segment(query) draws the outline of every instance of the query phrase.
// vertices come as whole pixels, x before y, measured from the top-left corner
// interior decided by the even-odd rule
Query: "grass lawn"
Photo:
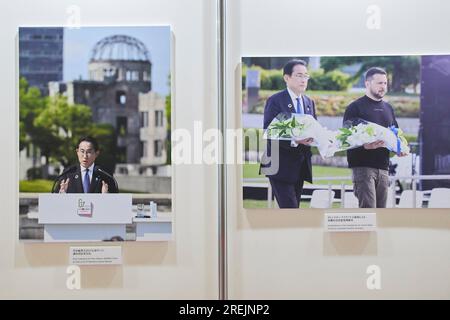
[[[263,200],[243,200],[243,207],[247,209],[248,208],[267,208],[267,201]]]
[[[347,168],[343,168],[322,166],[313,166],[313,177],[346,176],[351,176],[351,170]],[[259,164],[255,163],[253,164],[244,164],[243,169],[243,178],[264,178],[264,176],[258,174],[259,168]],[[328,181],[322,180],[324,181],[314,181],[314,184],[328,184]],[[338,180],[334,180],[330,182],[333,184],[339,184],[342,182]],[[345,183],[347,184],[351,184],[351,180],[346,180]]]
[[[51,180],[38,179],[36,180],[21,180],[19,183],[19,192],[23,192],[42,193],[47,193],[51,192],[51,189],[53,185],[53,181]]]
[[[320,166],[313,166],[313,178],[314,180],[314,177],[321,177],[346,176],[351,177],[352,173],[351,174],[351,169],[347,168],[336,167]],[[340,184],[345,181],[345,184],[352,184],[352,180],[346,180],[342,181],[338,180],[332,180],[331,183],[334,184]],[[322,180],[324,181],[315,181],[313,180],[314,184],[327,184],[330,182],[328,181]]]

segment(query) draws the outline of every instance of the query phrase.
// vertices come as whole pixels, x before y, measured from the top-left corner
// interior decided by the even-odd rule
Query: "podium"
[[[39,224],[44,224],[44,242],[77,242],[126,240],[126,225],[132,223],[132,198],[131,194],[39,194]]]

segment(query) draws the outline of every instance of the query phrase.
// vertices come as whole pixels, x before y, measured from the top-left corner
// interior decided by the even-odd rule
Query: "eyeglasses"
[[[91,156],[96,152],[93,150],[87,150],[79,149],[78,152],[80,153],[82,153],[80,154],[84,156],[85,154],[89,157]]]
[[[310,75],[308,74],[294,74],[293,76],[300,79],[304,79],[306,80],[310,79]]]

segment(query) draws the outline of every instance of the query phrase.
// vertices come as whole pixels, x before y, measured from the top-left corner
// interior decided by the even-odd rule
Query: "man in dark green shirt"
[[[386,207],[389,179],[388,171],[389,163],[389,151],[384,145],[384,141],[375,141],[358,148],[352,149],[347,151],[347,156],[348,164],[351,169],[355,195],[358,199],[360,208],[382,208]],[[398,126],[394,113],[393,108],[390,104],[382,100],[387,91],[387,74],[385,70],[375,67],[369,69],[365,75],[366,95],[352,102],[347,108],[344,115],[344,124],[348,121],[353,121],[356,119],[361,119],[378,124],[385,127]],[[398,156],[405,156],[403,153]]]

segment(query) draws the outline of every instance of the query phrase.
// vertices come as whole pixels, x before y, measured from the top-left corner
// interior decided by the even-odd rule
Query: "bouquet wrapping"
[[[393,126],[387,128],[377,124],[360,119],[353,119],[345,122],[344,127],[339,129],[336,133],[335,140],[335,152],[356,148],[361,146],[367,143],[371,143],[380,140],[384,142],[386,148],[390,151],[397,153],[397,154],[404,153],[408,154],[410,151],[407,141],[402,130]]]
[[[264,138],[274,140],[286,140],[295,141],[313,138],[313,143],[309,146],[317,147],[320,154],[323,158],[330,157],[334,154],[334,146],[336,145],[335,138],[336,134],[324,127],[312,116],[308,114],[301,114],[279,113],[269,125],[267,129],[264,133]]]

